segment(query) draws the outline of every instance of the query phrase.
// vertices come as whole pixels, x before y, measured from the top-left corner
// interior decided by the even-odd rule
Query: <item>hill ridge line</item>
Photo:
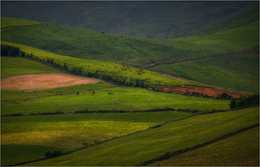
[[[169,152],[159,157],[146,161],[136,165],[137,166],[144,166],[153,163],[157,161],[166,160],[164,159],[169,159],[170,157],[174,157],[178,155],[198,149],[209,145],[225,139],[236,135],[238,134],[254,128],[259,126],[259,123],[237,130],[232,132],[221,136],[214,139],[197,145],[183,149],[175,151],[171,153],[169,153]]]

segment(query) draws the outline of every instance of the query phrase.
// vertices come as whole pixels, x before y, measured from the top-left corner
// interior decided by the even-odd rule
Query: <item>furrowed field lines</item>
[[[98,165],[136,165],[148,160],[150,160],[163,155],[168,152],[172,152],[199,144],[216,138],[223,135],[258,123],[259,119],[258,107],[252,108],[227,112],[202,115],[191,117],[181,121],[168,123],[160,127],[125,137],[117,139],[92,147],[66,155],[59,157],[25,165],[73,165],[91,165],[89,166]]]
[[[241,133],[213,144],[207,146],[199,149],[176,156],[170,158],[166,160],[156,162],[149,165],[154,166],[159,166],[157,165],[164,166],[206,166],[210,165],[215,166],[257,166],[259,163],[259,126],[252,129]]]
[[[143,130],[166,121],[184,118],[190,115],[189,113],[173,112],[167,112],[132,113],[114,113],[92,114],[82,114],[80,115],[72,114],[48,116],[14,117],[2,117],[2,158],[5,158],[1,165],[8,165],[37,159],[44,158],[44,154],[48,151],[58,151],[60,150],[64,152],[83,146],[83,144],[93,144],[96,142],[100,142],[117,136],[121,136],[130,133]],[[22,156],[18,154],[22,152]]]

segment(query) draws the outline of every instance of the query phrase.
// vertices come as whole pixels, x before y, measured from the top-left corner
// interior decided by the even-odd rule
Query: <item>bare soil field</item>
[[[5,89],[28,90],[41,90],[54,88],[63,87],[73,86],[74,85],[91,84],[99,82],[103,82],[101,80],[97,79],[88,78],[75,76],[63,74],[49,73],[51,74],[38,74],[22,75],[5,78],[1,80],[1,89]]]
[[[234,98],[239,98],[240,96],[242,97],[246,96],[245,94],[237,92],[235,92],[227,90],[223,90],[211,88],[196,87],[192,87],[186,86],[184,87],[163,87],[159,88],[159,91],[175,93],[183,93],[187,92],[191,93],[193,92],[197,92],[201,94],[202,92],[205,95],[216,97],[221,94],[226,93]]]

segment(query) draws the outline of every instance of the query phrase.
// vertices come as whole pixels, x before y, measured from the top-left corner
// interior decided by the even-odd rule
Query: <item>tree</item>
[[[231,110],[232,109],[237,107],[237,104],[235,99],[232,99],[230,105]]]

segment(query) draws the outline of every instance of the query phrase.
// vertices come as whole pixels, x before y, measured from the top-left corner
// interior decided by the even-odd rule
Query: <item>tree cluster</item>
[[[238,99],[232,99],[230,104],[230,108],[232,109],[237,108],[241,108],[246,107],[255,106],[259,105],[259,95],[255,94],[254,95],[250,95],[250,96]]]

